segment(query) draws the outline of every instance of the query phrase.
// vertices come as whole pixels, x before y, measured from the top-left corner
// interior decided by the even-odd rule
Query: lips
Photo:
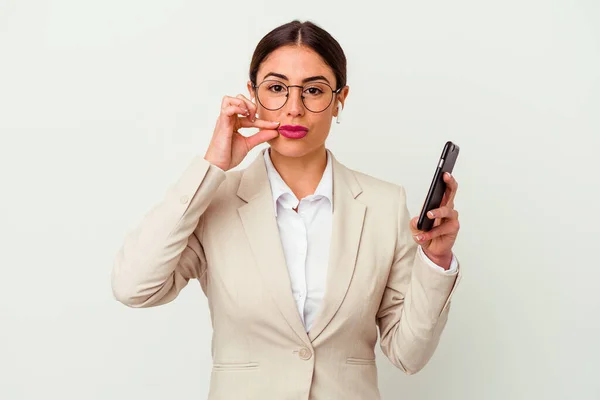
[[[290,139],[300,139],[306,136],[308,132],[308,128],[300,125],[284,125],[279,127],[278,132],[283,136]]]

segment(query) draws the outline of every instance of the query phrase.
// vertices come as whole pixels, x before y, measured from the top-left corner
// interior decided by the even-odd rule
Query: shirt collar
[[[277,216],[278,201],[281,201],[282,205],[296,206],[299,201],[275,168],[270,157],[270,150],[268,147],[264,152],[264,158],[273,199],[275,214]],[[324,197],[328,199],[333,210],[333,185],[332,158],[328,149],[327,151],[327,164],[321,179],[316,189],[314,194],[306,197]]]

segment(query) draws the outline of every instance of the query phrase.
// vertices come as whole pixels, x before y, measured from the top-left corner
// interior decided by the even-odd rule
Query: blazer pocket
[[[352,365],[376,365],[376,360],[374,359],[367,359],[351,357],[348,357],[346,363]]]
[[[237,371],[254,370],[258,369],[258,363],[215,363],[212,368],[216,371]]]

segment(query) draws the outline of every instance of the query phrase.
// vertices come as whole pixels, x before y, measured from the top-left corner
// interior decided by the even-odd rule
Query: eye
[[[269,90],[276,93],[280,93],[285,91],[285,89],[282,85],[276,84],[272,84],[274,85],[269,86]]]
[[[305,88],[304,92],[312,96],[316,96],[324,93],[324,90],[321,88],[317,86],[311,86],[306,88]]]

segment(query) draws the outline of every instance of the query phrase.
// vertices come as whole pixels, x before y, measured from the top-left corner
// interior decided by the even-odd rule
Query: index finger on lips
[[[274,130],[278,128],[280,123],[276,121],[268,121],[260,119],[257,119],[253,121],[248,120],[247,118],[243,118],[240,122],[241,122],[241,126],[244,128],[254,128]]]

